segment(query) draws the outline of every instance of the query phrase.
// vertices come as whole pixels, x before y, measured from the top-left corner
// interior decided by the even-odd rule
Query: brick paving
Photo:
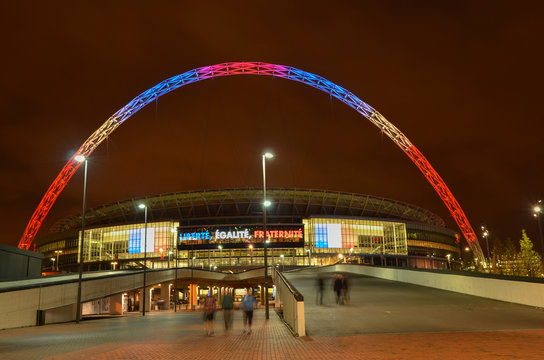
[[[273,311],[268,322],[264,321],[264,311],[258,310],[255,315],[252,335],[242,334],[241,313],[236,313],[234,330],[229,334],[224,333],[221,325],[222,314],[218,313],[215,336],[207,337],[204,332],[201,313],[174,313],[170,312],[152,313],[144,318],[140,316],[85,321],[78,325],[71,323],[0,331],[0,360],[35,359],[59,360],[86,359],[132,359],[238,359],[305,359],[441,359],[544,359],[544,330],[424,333],[406,334],[372,334],[341,336],[294,337]]]
[[[88,320],[80,324],[70,323],[16,329],[0,330],[0,360],[23,360],[131,359],[218,359],[223,360],[268,359],[272,360],[287,359],[319,360],[326,359],[432,359],[442,360],[471,359],[544,359],[544,310],[534,308],[367,277],[352,277],[351,300],[350,305],[336,305],[330,288],[324,299],[325,306],[316,306],[315,279],[312,274],[296,273],[288,277],[305,296],[307,337],[295,338],[273,310],[269,321],[265,321],[263,310],[256,310],[252,335],[242,333],[242,312],[235,312],[233,332],[227,334],[223,331],[221,311],[217,315],[215,337],[205,336],[202,313],[186,311],[178,312],[152,312],[144,317],[134,313],[123,317]]]

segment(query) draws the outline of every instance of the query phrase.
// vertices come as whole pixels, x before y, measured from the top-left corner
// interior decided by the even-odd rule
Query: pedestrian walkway
[[[86,321],[79,324],[69,323],[0,331],[0,360],[31,360],[124,359],[136,360],[141,359],[234,359],[238,360],[255,359],[302,359],[306,360],[337,359],[490,359],[544,359],[544,330],[496,332],[471,332],[324,336],[300,338],[294,337],[281,321],[275,312],[271,312],[269,321],[265,322],[263,309],[255,312],[255,320],[252,335],[242,333],[242,316],[240,312],[235,313],[234,330],[229,334],[223,333],[222,314],[218,313],[215,325],[216,331],[213,337],[205,336],[202,313],[172,312],[152,313],[146,317],[134,316]]]

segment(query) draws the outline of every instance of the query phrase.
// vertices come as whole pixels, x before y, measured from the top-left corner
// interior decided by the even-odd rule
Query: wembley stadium
[[[220,270],[264,265],[263,239],[267,238],[268,262],[276,266],[294,266],[325,265],[339,261],[418,268],[445,268],[451,260],[460,256],[458,233],[445,227],[445,222],[435,214],[423,208],[402,202],[368,195],[318,190],[275,188],[267,189],[267,197],[271,202],[266,211],[266,237],[264,232],[263,189],[243,188],[170,193],[116,202],[87,210],[85,217],[85,233],[82,253],[85,270],[128,269],[142,268],[145,262],[146,268],[197,267],[213,270]],[[45,255],[44,268],[59,271],[77,271],[82,224],[81,213],[60,221],[52,228],[50,234],[37,238],[37,250]]]

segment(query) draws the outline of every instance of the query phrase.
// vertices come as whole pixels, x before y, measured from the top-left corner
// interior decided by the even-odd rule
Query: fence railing
[[[284,320],[298,336],[306,336],[305,326],[304,303],[304,298],[302,294],[296,290],[288,280],[274,267],[274,281],[276,288],[276,303],[278,300],[283,310],[283,316]]]

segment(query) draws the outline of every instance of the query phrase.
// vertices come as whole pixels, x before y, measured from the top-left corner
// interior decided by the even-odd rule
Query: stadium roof
[[[86,212],[86,227],[106,226],[139,222],[143,221],[143,211],[138,208],[138,204],[145,203],[148,207],[148,222],[172,220],[181,221],[187,224],[201,220],[226,219],[256,219],[262,217],[262,207],[263,193],[262,188],[245,188],[243,189],[223,189],[172,193],[156,195],[116,202],[91,209]],[[282,220],[287,221],[315,216],[371,217],[384,219],[409,221],[442,227],[446,227],[444,221],[432,212],[417,206],[389,199],[367,195],[319,190],[275,188],[268,188],[266,197],[273,202],[266,212],[272,222]],[[50,230],[55,233],[79,229],[81,225],[81,214],[60,220]]]

